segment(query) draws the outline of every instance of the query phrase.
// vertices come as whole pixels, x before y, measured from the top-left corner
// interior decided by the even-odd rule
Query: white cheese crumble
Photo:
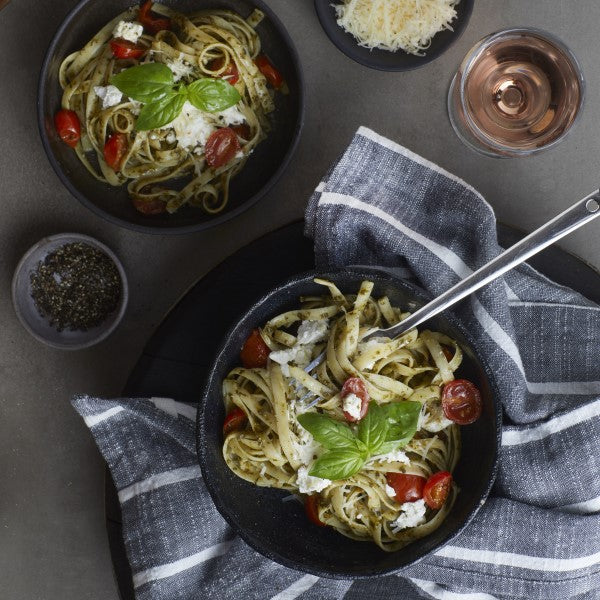
[[[328,326],[328,320],[324,319],[325,320],[309,321],[302,321],[298,329],[297,339],[299,344],[309,344],[322,341],[327,338]]]
[[[296,482],[300,493],[309,494],[315,492],[320,492],[331,484],[331,480],[315,477],[308,475],[308,469],[306,466],[302,466],[298,469],[297,476],[297,480]]]
[[[174,76],[174,81],[179,81],[182,77],[186,77],[192,75],[194,71],[193,67],[184,61],[184,54],[180,53],[178,58],[173,60],[167,58],[167,65],[172,72]]]
[[[368,462],[372,462],[376,461],[388,463],[394,462],[398,462],[408,464],[410,463],[410,459],[408,457],[403,451],[399,450],[395,450],[388,453],[381,455],[376,455],[370,458]]]
[[[298,441],[293,444],[296,459],[304,465],[307,466],[313,461],[316,454],[320,450],[320,445],[308,431],[302,427],[300,427],[297,436]]]
[[[438,432],[453,424],[453,422],[445,417],[443,410],[439,401],[434,403],[429,403],[423,407],[419,420],[418,427],[424,429],[429,432],[434,433]]]
[[[122,93],[116,86],[112,85],[106,86],[94,86],[94,91],[98,97],[102,100],[102,108],[105,109],[116,105],[120,103],[122,98]]]
[[[385,489],[386,493],[390,498],[394,499],[396,498],[396,494],[395,489],[387,484],[386,483]]]
[[[134,22],[120,21],[113,30],[113,36],[116,38],[121,38],[136,44],[143,33],[143,27],[140,23]]]
[[[200,146],[204,146],[208,138],[216,129],[206,118],[204,112],[193,106],[190,102],[186,101],[179,115],[170,123],[160,129],[173,129],[175,133],[179,146],[187,150]],[[202,150],[198,152],[201,154]]]
[[[307,366],[310,362],[313,349],[313,345],[302,345],[294,347],[271,352],[269,358],[275,362],[279,363],[282,367],[285,376],[289,376],[289,371],[288,364],[292,363],[301,368]]]
[[[133,99],[129,98],[129,102],[133,105],[130,107],[130,111],[135,115],[139,115],[141,111],[142,105],[142,103]]]
[[[424,499],[420,499],[416,501],[403,503],[400,507],[401,514],[394,521],[390,523],[391,530],[395,533],[403,529],[416,526],[422,524],[425,520],[426,507]]]
[[[238,107],[234,105],[222,111],[216,113],[219,120],[225,124],[230,125],[237,125],[241,124],[245,122],[245,117]]]
[[[355,394],[351,393],[344,397],[343,402],[343,410],[349,415],[353,418],[357,420],[360,418],[362,403],[362,399]]]

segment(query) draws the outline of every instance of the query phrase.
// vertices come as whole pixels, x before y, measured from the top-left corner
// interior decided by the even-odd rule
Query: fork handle
[[[426,320],[445,310],[454,304],[528,259],[556,241],[600,215],[600,190],[596,190],[536,230],[433,300],[396,325],[386,329],[377,330],[366,336],[365,340],[377,336],[394,338],[421,324]]]

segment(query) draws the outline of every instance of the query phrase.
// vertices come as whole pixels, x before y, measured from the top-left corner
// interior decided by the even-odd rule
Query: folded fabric
[[[202,481],[194,448],[195,407],[166,398],[108,400],[79,395],[72,402],[91,430],[119,491],[123,521],[123,534],[138,600],[208,599],[337,600],[412,598],[418,597],[457,600],[598,598],[600,583],[600,488],[599,473],[600,403],[600,308],[571,290],[557,285],[525,265],[496,281],[459,306],[455,312],[471,330],[479,353],[494,367],[505,414],[499,474],[492,494],[468,528],[453,542],[398,575],[353,582],[324,579],[290,570],[263,558],[237,538],[217,512]],[[484,199],[463,181],[370,130],[361,127],[337,164],[331,169],[310,200],[306,218],[306,233],[314,238],[317,267],[323,269],[351,264],[369,264],[408,268],[419,284],[435,296],[499,253],[494,213]]]

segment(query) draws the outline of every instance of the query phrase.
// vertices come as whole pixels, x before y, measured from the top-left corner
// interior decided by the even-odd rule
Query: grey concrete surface
[[[471,22],[462,38],[442,58],[419,70],[403,74],[379,73],[355,64],[332,47],[318,24],[311,0],[269,0],[296,41],[305,69],[308,92],[306,122],[300,146],[284,177],[258,205],[234,221],[203,234],[161,238],[130,232],[101,221],[68,194],[49,166],[38,137],[35,112],[37,78],[46,46],[74,0],[14,0],[0,12],[0,421],[0,597],[13,600],[117,599],[104,525],[103,500],[103,465],[87,430],[68,404],[70,395],[79,392],[108,395],[118,394],[144,343],[167,310],[191,284],[229,254],[261,234],[302,216],[307,198],[329,164],[343,149],[359,124],[367,125],[464,178],[484,194],[502,221],[529,231],[598,186],[598,141],[600,137],[600,105],[596,96],[600,81],[596,46],[600,7],[597,0],[477,1]],[[446,90],[452,75],[469,46],[484,35],[505,26],[532,25],[555,33],[569,45],[581,61],[589,87],[583,116],[571,135],[554,150],[526,160],[494,160],[471,153],[454,136],[445,111]],[[122,258],[130,280],[131,303],[121,328],[109,339],[93,349],[70,353],[48,349],[29,336],[17,322],[10,299],[10,280],[19,256],[42,236],[65,231],[76,231],[92,235],[109,245]],[[563,247],[600,267],[600,223],[589,225],[563,242]]]

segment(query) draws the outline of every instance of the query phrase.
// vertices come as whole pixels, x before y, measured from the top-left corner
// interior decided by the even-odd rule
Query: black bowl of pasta
[[[288,164],[298,142],[303,121],[304,89],[300,62],[292,40],[274,12],[261,0],[166,0],[162,4],[141,0],[81,0],[66,17],[50,44],[41,70],[38,93],[38,121],[43,145],[54,170],[65,186],[83,205],[114,224],[148,233],[185,233],[205,230],[244,212],[271,188]]]
[[[423,330],[411,332],[394,341],[377,338],[361,341],[372,328],[392,323],[427,302],[421,292],[389,271],[368,267],[352,267],[339,272],[298,275],[276,288],[247,310],[225,338],[209,374],[198,410],[197,449],[205,483],[217,508],[233,528],[255,550],[285,566],[327,578],[363,578],[398,572],[448,543],[464,529],[487,498],[496,473],[501,431],[501,413],[494,376],[485,360],[475,352],[475,344],[461,323],[448,315],[431,320]],[[446,412],[447,387],[478,388],[477,401],[452,414]]]

